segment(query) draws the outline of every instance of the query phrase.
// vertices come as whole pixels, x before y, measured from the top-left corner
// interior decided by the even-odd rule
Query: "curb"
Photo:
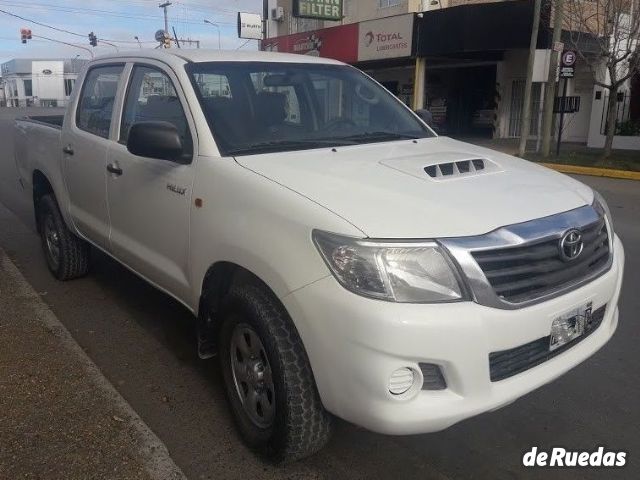
[[[549,163],[539,162],[539,164],[562,173],[575,174],[622,179],[640,181],[640,172],[629,171],[594,167],[589,167],[581,166]]]
[[[140,447],[139,454],[144,464],[146,472],[151,478],[159,480],[186,480],[186,476],[172,459],[166,446],[142,419],[102,373],[97,365],[93,362],[60,321],[32,287],[3,249],[0,246],[0,269],[6,276],[23,299],[31,303],[36,313],[34,319],[42,324],[51,333],[57,337],[62,346],[77,357],[78,363],[82,366],[88,380],[94,384],[98,390],[102,390],[106,398],[128,417],[127,421],[132,427],[138,438]]]

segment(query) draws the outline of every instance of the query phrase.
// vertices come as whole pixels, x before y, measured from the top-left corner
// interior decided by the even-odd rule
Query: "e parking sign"
[[[562,53],[561,62],[563,67],[572,67],[575,65],[577,58],[576,52],[573,50],[566,50]]]
[[[560,70],[559,74],[560,78],[573,78],[575,73],[575,65],[577,58],[577,53],[573,50],[564,50],[561,56],[561,63]]]

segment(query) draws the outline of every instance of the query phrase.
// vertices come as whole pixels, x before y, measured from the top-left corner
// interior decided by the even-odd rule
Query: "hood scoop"
[[[426,166],[423,170],[432,178],[439,178],[475,174],[480,173],[486,169],[486,162],[482,159],[470,159],[453,162],[442,163]]]
[[[430,180],[441,181],[498,172],[502,171],[501,167],[493,161],[486,158],[482,158],[464,153],[452,152],[443,152],[436,154],[430,154],[419,156],[411,156],[385,160],[379,162],[386,166],[424,180]]]

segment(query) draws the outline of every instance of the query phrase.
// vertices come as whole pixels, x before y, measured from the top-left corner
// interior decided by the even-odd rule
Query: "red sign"
[[[335,59],[347,63],[358,62],[358,35],[359,31],[358,24],[348,24],[339,26],[307,32],[267,39],[262,42],[262,50],[318,56]]]

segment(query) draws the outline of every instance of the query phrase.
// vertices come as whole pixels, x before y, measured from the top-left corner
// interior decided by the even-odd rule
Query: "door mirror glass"
[[[418,109],[414,111],[425,123],[431,127],[433,126],[433,116],[431,112],[427,109]]]
[[[135,155],[151,158],[171,161],[182,163],[183,157],[183,147],[180,135],[176,127],[172,123],[160,121],[141,121],[133,124],[130,128],[127,143],[127,147],[128,151]]]

